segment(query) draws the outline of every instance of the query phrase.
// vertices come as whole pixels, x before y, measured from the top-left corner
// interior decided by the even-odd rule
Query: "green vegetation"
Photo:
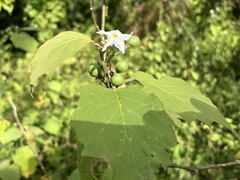
[[[201,112],[209,110],[208,105],[203,109],[197,100],[201,93],[194,88],[199,88],[204,95],[209,97],[234,130],[239,134],[240,130],[239,120],[240,116],[240,65],[239,61],[240,47],[240,6],[238,2],[224,0],[214,1],[203,0],[143,1],[107,1],[108,11],[106,18],[106,30],[118,29],[124,33],[132,32],[141,38],[141,44],[135,36],[129,43],[134,40],[133,46],[140,45],[135,48],[127,47],[125,54],[118,54],[111,59],[118,72],[125,72],[124,78],[134,78],[142,85],[143,93],[137,85],[117,88],[116,93],[102,86],[90,83],[96,80],[89,76],[89,64],[95,64],[99,59],[99,53],[93,45],[89,46],[91,39],[100,43],[92,18],[88,0],[81,1],[77,0],[37,0],[33,1],[23,0],[0,0],[0,179],[64,179],[77,177],[76,172],[78,155],[77,151],[83,147],[76,139],[82,139],[86,144],[91,143],[99,137],[99,132],[103,129],[108,127],[112,134],[126,130],[118,125],[122,119],[127,121],[131,114],[127,109],[138,112],[145,122],[149,123],[145,130],[136,126],[132,129],[126,129],[139,143],[130,145],[138,147],[142,144],[146,145],[147,140],[139,138],[147,134],[140,134],[146,131],[152,139],[152,144],[157,143],[154,138],[158,136],[152,132],[147,131],[149,127],[154,127],[161,132],[165,129],[169,136],[162,139],[175,142],[175,134],[178,145],[160,143],[160,146],[169,148],[171,164],[176,164],[191,167],[196,167],[233,161],[240,159],[240,145],[239,141],[229,128],[223,117],[215,111],[208,115],[183,113],[185,106],[173,106],[174,98],[165,93],[166,91],[178,97],[189,99]],[[157,179],[238,179],[240,170],[238,166],[205,170],[198,173],[175,168],[158,169]],[[104,113],[96,108],[108,103],[108,97],[119,97],[119,101],[112,101],[112,109],[106,108],[106,115],[113,114],[118,102],[123,103],[123,116],[117,112],[109,126],[103,126],[103,123],[93,124],[81,121],[93,121],[94,112],[99,113],[99,122],[106,121]],[[48,174],[44,174],[19,127],[16,121],[10,101],[16,105],[19,119],[28,136],[29,140],[36,150]],[[127,143],[116,135],[108,144],[110,148],[106,151],[111,158],[111,162],[124,162],[132,158],[127,154],[122,154],[117,157],[110,154],[120,148],[116,142],[121,139],[124,147]],[[112,173],[104,162],[98,165],[99,161],[94,158],[94,172],[96,176],[103,179]],[[177,112],[171,116],[175,128],[170,128],[166,122],[147,122],[148,116],[154,119],[159,116],[166,118],[165,110]],[[95,1],[94,8],[97,15],[96,19],[99,26],[101,21],[101,1]],[[112,84],[116,86],[122,85],[124,77],[120,74],[116,74],[111,77]],[[104,155],[99,149],[88,149],[84,152],[89,156],[93,154]],[[179,85],[177,88],[165,89],[164,84],[173,82]],[[187,90],[179,87],[187,86],[184,81],[176,78],[181,78],[195,87]],[[47,66],[42,65],[55,58],[60,63]],[[34,59],[35,52],[41,45],[39,53],[45,55],[40,58]],[[139,107],[137,102],[147,103],[151,104],[152,112],[148,106]],[[130,68],[121,67],[116,63],[123,60]],[[159,159],[162,166],[167,166],[166,159]],[[84,127],[82,131],[73,131],[74,127]],[[142,170],[150,172],[156,171],[155,167]],[[71,40],[71,43],[61,43],[63,37],[67,37],[66,42]],[[206,99],[202,100],[210,106],[214,106]],[[119,168],[123,171],[128,170],[129,166]],[[69,49],[61,54],[61,47]],[[99,147],[104,141],[94,142]],[[90,75],[99,76],[99,66],[96,73]],[[181,123],[177,117],[186,121],[188,123]],[[75,110],[81,104],[85,104],[81,109]],[[188,111],[194,111],[190,103]],[[189,96],[181,96],[182,93],[189,93]],[[135,154],[141,154],[136,147]],[[181,100],[175,104],[185,104]],[[29,95],[32,89],[34,98]],[[140,160],[147,162],[142,155]],[[41,76],[46,73],[52,77]],[[160,115],[154,111],[163,111]],[[46,41],[50,44],[41,46]],[[44,71],[40,70],[41,66],[45,67]],[[38,85],[31,88],[29,84]],[[156,87],[164,91],[156,91]],[[113,80],[118,75],[117,81]],[[30,76],[30,72],[36,72]],[[193,120],[197,117],[199,121]],[[156,152],[161,151],[156,148]]]

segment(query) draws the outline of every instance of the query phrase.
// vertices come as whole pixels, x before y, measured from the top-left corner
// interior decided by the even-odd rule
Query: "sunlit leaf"
[[[80,33],[69,31],[65,32],[63,32],[59,34],[51,39],[45,42],[37,51],[33,59],[31,64],[32,66],[32,70],[30,78],[30,84],[32,85],[36,85],[39,77],[44,74],[46,74],[51,75],[60,64],[65,60],[70,57],[74,56],[79,50],[88,45],[91,41],[91,39],[87,36]]]
[[[44,125],[43,128],[45,131],[51,134],[57,135],[57,133],[58,135],[62,126],[61,122],[57,119],[53,119],[55,118],[51,119],[48,119]]]
[[[161,103],[156,96],[149,95],[142,90],[141,86],[129,86],[123,89],[114,90],[105,88],[99,85],[93,85],[95,84],[86,86],[81,89],[81,97],[79,103],[79,107],[74,114],[71,123],[76,132],[78,140],[84,145],[82,156],[104,158],[109,164],[111,169],[113,170],[112,179],[118,180],[127,179],[135,180],[142,179],[153,179],[154,175],[157,171],[161,163],[165,168],[169,162],[169,154],[167,150],[176,144],[175,135],[171,124],[170,123],[171,121],[165,112]]]
[[[13,160],[15,164],[20,166],[21,170],[21,174],[26,178],[28,178],[36,171],[37,161],[35,157],[33,152],[32,151],[29,146],[23,146],[18,148],[17,148],[15,153],[13,157]]]
[[[205,123],[210,126],[212,122],[216,122],[230,129],[232,129],[225,119],[218,110],[213,104],[210,99],[206,97],[197,89],[192,86],[186,82],[178,78],[169,77],[165,77],[161,79],[156,79],[152,76],[143,72],[139,72],[132,75],[132,78],[134,78],[142,84],[143,84],[144,88],[143,88],[147,93],[156,95],[163,103],[164,106],[167,111],[176,113],[184,120],[188,122],[193,121],[191,120],[197,119]]]
[[[8,143],[12,141],[14,141],[22,137],[23,134],[22,133],[19,129],[20,128],[14,127],[12,127],[8,129],[2,134],[1,139],[2,143]]]

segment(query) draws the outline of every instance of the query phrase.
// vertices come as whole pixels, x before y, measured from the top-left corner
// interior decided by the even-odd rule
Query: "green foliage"
[[[80,33],[68,31],[69,32],[63,32],[44,43],[37,51],[31,64],[32,64],[32,69],[31,73],[30,80],[31,85],[36,85],[39,77],[44,74],[52,75],[52,74],[61,63],[68,58],[72,57],[73,56],[81,49],[87,45],[91,42],[91,39],[87,36]]]
[[[79,102],[79,108],[75,111],[71,124],[75,130],[79,141],[84,144],[84,148],[82,152],[82,156],[103,157],[109,164],[113,172],[111,179],[139,179],[146,178],[153,179],[154,174],[157,170],[160,162],[165,168],[169,161],[169,155],[165,149],[169,149],[174,145],[176,141],[173,129],[170,124],[169,118],[164,110],[161,102],[154,96],[149,95],[143,92],[140,86],[129,86],[123,89],[111,90],[98,85],[88,85],[81,89],[81,93],[82,95]],[[84,173],[91,173],[89,172],[81,172]]]
[[[12,110],[6,98],[10,92],[17,107],[19,117],[32,142],[42,158],[49,175],[41,177],[43,173],[37,168],[30,178],[35,179],[45,178],[52,179],[67,179],[76,167],[76,144],[75,135],[68,126],[72,114],[80,96],[79,88],[95,80],[87,74],[87,68],[90,60],[96,61],[100,58],[93,48],[89,46],[72,58],[65,60],[52,77],[50,82],[47,78],[42,77],[34,94],[36,99],[31,99],[29,95],[29,65],[32,58],[36,42],[40,44],[62,31],[72,30],[86,34],[92,38],[99,40],[94,36],[95,28],[92,23],[91,12],[85,9],[89,9],[89,1],[66,0],[14,1],[0,0],[1,13],[0,20],[0,137],[0,179],[20,179],[21,173],[19,166],[12,161],[15,153],[27,142],[19,133],[14,136],[11,130],[18,128],[12,115]],[[239,132],[240,126],[238,122],[239,116],[239,56],[239,6],[238,2],[222,0],[216,1],[185,0],[159,1],[150,0],[146,2],[133,0],[125,1],[107,1],[108,11],[106,29],[111,30],[117,28],[124,32],[133,32],[141,38],[141,44],[138,48],[127,50],[124,56],[119,54],[113,58],[114,63],[124,58],[129,64],[129,70],[124,76],[140,70],[147,72],[155,77],[172,76],[178,77],[187,81],[194,86],[199,88],[220,110],[234,129]],[[171,162],[192,167],[232,161],[239,159],[239,142],[231,132],[214,124],[209,128],[205,126],[199,121],[192,121],[188,124],[183,125],[177,120],[178,114],[167,111],[169,116],[182,128],[175,129],[178,145],[171,149]],[[240,170],[236,167],[203,171],[197,174],[176,169],[159,170],[158,179],[237,179]],[[83,168],[94,169],[94,175],[100,178],[105,179],[112,176],[112,171],[104,161],[100,167],[95,165],[103,161],[90,157],[81,157],[89,166]],[[101,2],[94,1],[98,24],[101,18]],[[14,35],[25,34],[29,40],[19,44],[18,39],[14,40]],[[78,174],[76,170],[71,177],[78,179]],[[9,137],[7,143],[3,144],[4,136]],[[144,83],[139,80],[143,85],[143,89],[145,89]],[[211,123],[214,118],[206,122]]]
[[[25,2],[26,6],[24,8],[24,16],[23,18],[28,20],[28,25],[29,27],[37,29],[38,35],[38,39],[40,42],[44,42],[50,38],[54,35],[56,30],[59,31],[58,28],[59,28],[59,24],[64,23],[66,15],[66,11],[65,7],[66,3],[64,0],[56,1],[58,2],[54,1],[40,0],[42,1],[27,1]]]
[[[21,0],[14,4],[14,10],[11,17],[3,10],[1,11],[0,22],[0,91],[0,166],[5,159],[10,160],[8,164],[1,170],[0,174],[1,178],[6,177],[11,177],[16,175],[16,179],[22,178],[20,167],[13,162],[13,156],[19,148],[27,143],[24,137],[19,137],[19,135],[11,133],[8,137],[11,137],[11,141],[3,144],[1,140],[4,135],[9,129],[18,127],[12,114],[12,110],[7,100],[7,95],[10,93],[17,108],[19,118],[30,139],[40,156],[44,158],[44,165],[49,174],[45,178],[53,178],[60,174],[62,178],[67,178],[76,166],[76,149],[74,145],[76,139],[71,134],[70,128],[66,126],[70,120],[69,118],[74,109],[68,105],[76,106],[79,95],[77,89],[88,80],[88,74],[84,72],[87,66],[77,60],[87,56],[82,54],[64,61],[64,68],[59,68],[57,72],[64,73],[53,77],[51,83],[45,78],[42,78],[38,88],[35,92],[36,97],[33,100],[29,95],[29,74],[30,70],[29,66],[33,56],[33,52],[26,51],[15,47],[11,39],[12,34],[27,34],[36,40],[39,44],[54,36],[57,33],[61,31],[61,26],[67,18],[66,13],[66,8],[64,1],[48,1],[44,0],[38,1],[33,1]],[[39,167],[30,178],[36,179],[40,179],[43,174]],[[54,130],[50,123],[47,125],[48,120],[56,122],[60,125],[60,130]],[[27,42],[26,47],[32,46],[31,40]],[[5,126],[5,130],[1,131],[3,126]],[[12,170],[17,167],[18,171]],[[61,132],[56,135],[57,131]],[[4,174],[1,172],[9,172]]]
[[[9,13],[7,14],[11,14],[13,10],[14,6],[13,4],[15,0],[0,0],[0,13],[3,8],[5,10]]]
[[[68,180],[78,180],[80,176],[79,171],[78,169],[75,169],[69,177]]]
[[[20,166],[22,175],[26,178],[29,178],[34,172],[35,174],[37,164],[38,164],[34,154],[30,148],[29,146],[23,146],[17,149],[15,154],[13,158],[13,160],[15,164]]]
[[[217,109],[208,98],[203,96],[199,91],[184,81],[180,79],[176,78],[166,77],[159,80],[155,79],[150,75],[140,72],[139,73],[133,74],[132,77],[135,78],[144,85],[144,90],[150,94],[154,94],[162,101],[164,106],[168,112],[172,112],[177,114],[179,119],[180,118],[188,122],[197,119],[201,121],[210,126],[214,121],[230,129],[231,127]]]
[[[10,165],[10,164],[9,160],[4,160],[6,161],[1,162],[0,167],[0,178],[3,180],[9,180],[7,179],[15,180],[19,180],[20,178],[20,171],[18,166],[16,165]]]
[[[6,130],[6,131],[1,133],[1,137],[0,142],[4,143],[2,144],[8,143],[12,141],[13,141],[17,140],[22,137],[22,132],[16,127],[12,127]],[[14,135],[14,136],[11,135],[15,134]]]
[[[130,68],[136,71],[141,70],[149,73],[158,78],[165,76],[172,76],[179,77],[187,81],[194,86],[198,87],[206,96],[210,98],[223,115],[224,117],[228,117],[228,122],[239,132],[240,127],[238,122],[239,116],[239,70],[239,57],[235,55],[239,52],[239,14],[235,12],[239,10],[236,4],[225,0],[217,1],[176,1],[178,0],[167,3],[162,2],[154,5],[159,7],[159,18],[156,31],[149,32],[147,36],[143,38],[140,46],[141,51],[133,52],[128,53],[131,60]],[[228,152],[238,154],[239,145],[234,135],[223,129],[219,133],[219,128],[213,125],[211,131],[201,130],[198,124],[199,129],[198,133],[189,135],[189,127],[185,126],[178,134],[184,134],[183,143],[172,151],[177,155],[172,158],[177,160],[178,164],[185,164],[189,166],[200,166],[213,163],[220,163],[235,160],[236,157],[229,158]],[[193,176],[197,178],[219,176],[219,179],[226,179],[238,177],[237,173],[238,169],[234,168],[233,174],[229,174],[229,169],[223,169],[206,171],[197,175],[183,171],[169,170],[165,178],[170,176],[174,179],[191,179]],[[217,142],[213,143],[207,138],[207,134],[216,133],[222,137]],[[229,139],[228,143],[222,139]],[[234,144],[234,148],[227,144]],[[186,155],[191,158],[185,160]],[[227,148],[223,151],[221,147]],[[139,59],[144,59],[144,61],[139,61]],[[210,148],[212,152],[207,151]],[[212,176],[212,173],[217,175]]]
[[[11,38],[10,38],[13,43],[13,45],[17,48],[27,51],[34,52],[36,50],[38,46],[38,42],[32,37],[26,33],[25,32],[22,32],[18,33],[13,33],[11,34]]]

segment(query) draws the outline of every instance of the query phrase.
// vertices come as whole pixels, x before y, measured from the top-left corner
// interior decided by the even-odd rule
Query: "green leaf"
[[[22,146],[17,149],[13,157],[13,160],[15,164],[20,166],[21,170],[21,174],[26,178],[29,178],[30,176],[30,175],[34,174],[37,165],[37,161],[35,157],[33,152],[32,151],[29,146]]]
[[[3,9],[8,12],[9,15],[12,15],[12,12],[14,8],[14,4],[15,0],[1,0],[0,3],[0,13],[2,10]]]
[[[4,168],[0,168],[0,179],[3,180],[19,180],[20,178],[20,171],[18,166],[16,165],[9,165],[9,166]]]
[[[79,107],[74,114],[70,125],[75,129],[78,140],[85,146],[82,152],[82,156],[104,158],[109,164],[113,172],[112,179],[118,180],[127,179],[135,180],[142,179],[153,179],[154,175],[157,171],[160,163],[165,167],[169,164],[169,154],[166,150],[175,145],[176,140],[173,128],[170,123],[171,121],[165,112],[161,103],[156,96],[149,95],[143,91],[141,86],[129,86],[123,89],[119,88],[116,90],[108,89],[96,84],[92,84],[84,87],[81,90],[81,97],[79,103]]]
[[[98,179],[94,176],[93,169],[94,164],[93,163],[93,159],[92,157],[82,156],[82,152],[84,148],[84,145],[79,142],[78,143],[78,168],[79,172],[82,172],[79,175],[79,179],[96,180]]]
[[[53,119],[48,119],[44,125],[43,128],[46,132],[56,135],[58,135],[61,129],[62,125],[62,124],[58,119],[52,118]]]
[[[29,125],[27,129],[28,131],[29,132],[35,135],[36,136],[40,136],[44,134],[44,132],[41,128],[37,126],[33,126]]]
[[[10,124],[9,121],[8,121],[4,119],[0,121],[0,139],[2,134],[5,133],[6,130],[8,126]],[[1,139],[0,140],[1,140]]]
[[[80,176],[78,168],[74,170],[68,178],[67,180],[79,180],[80,178]]]
[[[32,37],[28,34],[24,32],[19,32],[21,33],[13,33],[11,34],[11,38],[10,38],[13,43],[15,47],[26,51],[34,52],[37,48],[38,46],[38,42]]]
[[[156,95],[163,103],[166,110],[171,113],[172,112],[177,113],[180,117],[182,119],[188,122],[193,121],[191,120],[197,119],[205,123],[209,126],[214,122],[216,122],[230,129],[232,129],[225,119],[218,110],[213,104],[210,99],[206,97],[197,89],[192,86],[186,82],[178,78],[169,77],[165,77],[161,79],[156,79],[152,76],[143,72],[133,73],[132,78],[134,78],[142,84],[143,84],[144,88],[143,88],[147,93]]]
[[[22,133],[17,127],[12,127],[8,129],[2,134],[1,139],[2,143],[8,143],[12,141],[14,141],[22,137],[23,134]]]
[[[45,74],[52,75],[52,74],[59,65],[65,60],[70,57],[74,56],[79,50],[88,45],[91,41],[91,39],[87,36],[80,33],[75,32],[71,31],[66,31],[68,32],[63,32],[59,34],[51,39],[45,42],[37,51],[33,59],[31,64],[32,66],[32,70],[30,78],[30,84],[33,85],[37,85],[38,78],[42,75]]]

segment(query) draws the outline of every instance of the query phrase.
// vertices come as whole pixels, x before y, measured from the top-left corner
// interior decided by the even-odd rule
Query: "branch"
[[[93,21],[95,26],[98,32],[100,29],[97,23],[96,18],[96,17],[93,6],[93,0],[90,0],[90,8],[92,16]]]
[[[36,158],[40,166],[40,167],[44,174],[47,174],[47,172],[44,166],[43,165],[41,160],[38,154],[31,143],[29,138],[28,137],[28,136],[21,123],[20,122],[19,117],[18,119],[17,109],[10,96],[10,94],[9,92],[7,99],[7,100],[11,106],[13,111],[13,115],[15,120],[17,123],[19,127],[19,128],[23,134],[27,141],[29,146],[35,155]]]
[[[230,162],[219,164],[215,164],[201,167],[195,168],[193,168],[185,166],[178,165],[174,164],[168,165],[167,169],[168,168],[175,168],[182,169],[193,172],[198,173],[200,171],[210,169],[222,168],[227,167],[236,166],[240,166],[240,160],[235,160],[237,161]]]

